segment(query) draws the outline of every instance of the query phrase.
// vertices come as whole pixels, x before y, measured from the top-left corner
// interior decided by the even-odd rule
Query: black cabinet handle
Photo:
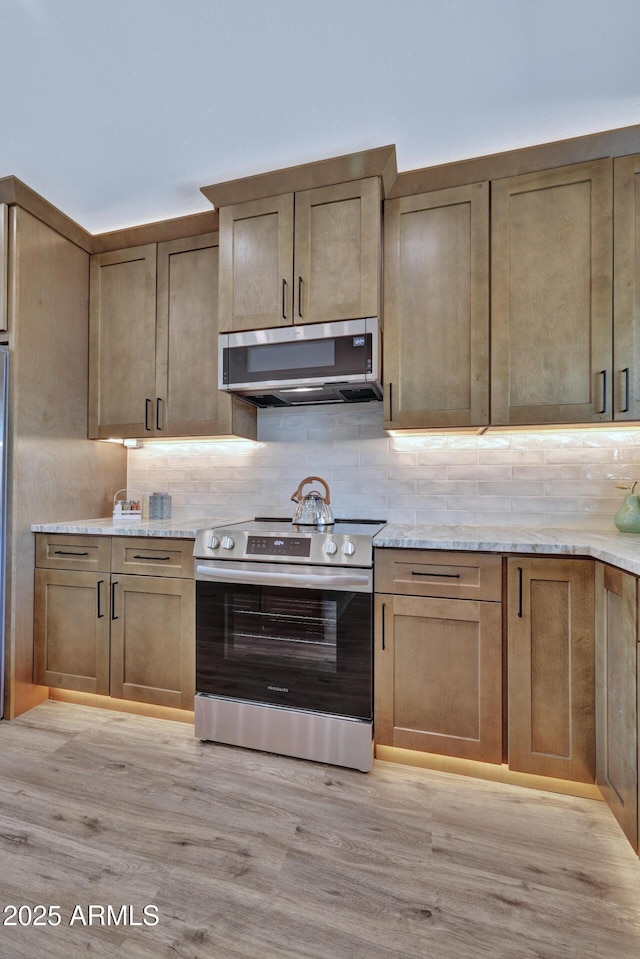
[[[302,282],[303,284],[302,276],[298,276],[298,314],[299,318],[302,318]]]
[[[630,407],[630,368],[626,367],[622,371],[625,377],[625,405],[621,412],[625,413],[629,411]]]
[[[282,318],[286,320],[286,289],[287,283],[285,277],[282,280]]]
[[[381,611],[382,615],[381,636],[381,647],[384,652],[385,648],[385,614],[386,604],[382,603]]]
[[[114,581],[111,586],[111,619],[115,620],[119,618],[115,612],[115,589],[118,584],[118,581]]]
[[[393,419],[393,402],[392,383],[389,383],[389,420],[392,421]]]
[[[169,556],[150,556],[134,555],[133,558],[137,560],[162,561],[170,561],[171,557]]]
[[[603,377],[602,382],[602,409],[598,410],[599,414],[603,414],[606,413],[607,403],[607,373],[606,369],[601,371],[598,375],[600,375]]]
[[[436,577],[443,578],[460,579],[460,574],[429,572],[412,571],[411,575],[414,576]]]
[[[518,567],[519,585],[519,591],[518,612],[517,614],[519,618],[523,618],[523,571],[522,567]]]
[[[104,613],[102,612],[101,597],[101,587],[105,580],[100,580],[97,584],[97,618],[104,618]]]
[[[145,401],[145,423],[144,427],[146,431],[151,431],[150,420],[150,413],[152,402],[150,398],[146,398]]]
[[[55,550],[53,555],[76,556],[80,557],[83,556],[89,556],[89,552],[78,552],[59,550]]]
[[[162,398],[158,397],[156,399],[156,426],[157,430],[162,430],[163,428],[161,425],[160,406],[162,402]]]

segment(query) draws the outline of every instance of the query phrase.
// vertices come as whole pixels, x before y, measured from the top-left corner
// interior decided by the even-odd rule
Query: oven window
[[[196,687],[199,692],[353,716],[368,718],[371,712],[372,655],[372,594],[343,591],[224,583],[198,582],[196,609]]]
[[[264,588],[258,593],[227,593],[227,628],[225,632],[225,660],[250,660],[256,663],[265,661],[298,667],[307,665],[322,672],[335,673],[337,666],[338,623],[340,598],[345,606],[352,594],[336,593],[329,598],[324,594],[313,593],[298,599],[294,608],[282,590]]]

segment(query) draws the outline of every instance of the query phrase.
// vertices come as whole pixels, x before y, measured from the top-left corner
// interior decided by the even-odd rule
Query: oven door
[[[196,568],[196,691],[200,693],[368,720],[372,719],[372,570],[360,569],[331,569],[262,563],[198,562]]]

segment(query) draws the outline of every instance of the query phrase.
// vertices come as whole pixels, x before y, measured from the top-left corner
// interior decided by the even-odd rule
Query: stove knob
[[[217,549],[220,545],[220,541],[217,536],[213,535],[209,537],[207,544],[208,548],[213,549]]]
[[[356,549],[355,544],[348,538],[346,538],[344,543],[342,547],[342,553],[347,556],[351,556],[355,553]]]
[[[224,550],[230,550],[234,548],[235,544],[234,540],[231,536],[225,535],[222,539],[221,545]]]
[[[333,539],[329,539],[326,543],[324,548],[324,552],[330,555],[336,554],[338,550],[338,546]]]

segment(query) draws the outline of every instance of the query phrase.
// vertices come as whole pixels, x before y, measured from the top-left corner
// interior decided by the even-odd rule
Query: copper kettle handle
[[[319,481],[325,487],[326,495],[323,499],[326,504],[330,505],[330,492],[328,484],[322,477],[316,476],[309,476],[301,481],[296,491],[291,495],[291,500],[297,503],[302,494],[303,487],[308,483],[315,481]]]

